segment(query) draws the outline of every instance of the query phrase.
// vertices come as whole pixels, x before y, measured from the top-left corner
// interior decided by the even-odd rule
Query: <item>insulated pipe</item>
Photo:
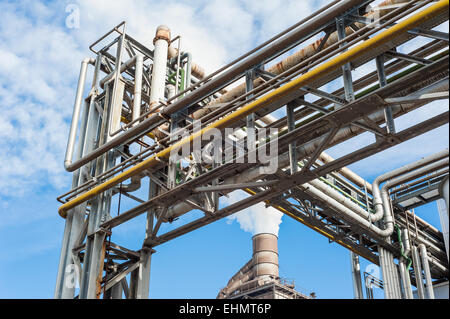
[[[383,215],[393,216],[391,201],[389,194],[389,189],[402,183],[410,181],[410,180],[418,177],[446,166],[450,163],[448,157],[436,162],[426,166],[424,166],[423,162],[426,162],[431,159],[442,158],[443,154],[448,155],[448,149],[447,149],[422,160],[409,165],[403,166],[403,172],[414,170],[411,172],[406,174],[392,179],[385,183],[381,189],[382,207],[381,211]],[[393,172],[381,175],[389,176]],[[402,168],[394,171],[401,172]],[[398,176],[398,173],[390,176]],[[375,185],[373,185],[374,193],[375,193]],[[380,190],[377,186],[376,191]],[[416,169],[421,166],[423,168]],[[374,203],[375,201],[375,194],[374,195]],[[416,164],[420,162],[422,164]],[[410,166],[410,169],[406,168]]]
[[[188,66],[191,70],[191,74],[195,77],[200,80],[204,78],[205,76],[205,70],[200,66],[192,61],[192,57],[191,53],[187,52],[182,54],[182,56],[185,55],[188,57]],[[169,46],[168,51],[168,58],[170,59],[176,57],[178,53],[178,49],[173,47],[174,46]],[[186,87],[192,86],[190,81],[186,81]],[[182,60],[182,57],[179,58]]]
[[[71,124],[67,146],[66,151],[64,165],[66,169],[72,162],[73,155],[79,119],[82,107],[83,94],[85,83],[87,71],[88,64],[94,64],[96,59],[90,58],[85,58],[81,63],[80,73],[78,82],[76,95],[73,112]]]
[[[223,129],[250,114],[268,105],[272,102],[288,95],[302,87],[309,84],[315,80],[339,68],[346,63],[364,54],[368,51],[383,44],[416,27],[428,20],[448,10],[449,0],[442,0],[429,7],[404,20],[384,31],[377,34],[371,38],[351,48],[347,51],[333,58],[286,84],[261,97],[257,100],[253,101],[232,113],[213,123],[209,126],[193,134],[170,146],[151,157],[120,174],[86,192],[78,197],[66,203],[59,207],[58,211],[61,216],[65,218],[67,210],[76,206],[115,186],[119,183],[144,170],[155,168],[160,164],[160,159],[168,159],[172,150],[181,149],[184,145],[189,144],[194,140],[199,138],[213,128],[219,129]],[[177,102],[176,102],[164,111],[169,113]],[[139,124],[147,125],[145,121]]]
[[[385,219],[386,228],[382,229],[374,225],[368,220],[362,217],[357,213],[343,205],[337,201],[328,196],[318,189],[311,185],[306,183],[307,184],[302,185],[305,189],[304,191],[308,194],[325,202],[333,209],[343,214],[346,218],[352,222],[360,225],[364,227],[374,233],[382,237],[386,237],[390,236],[393,232],[394,228],[393,223],[392,216],[388,215]]]
[[[168,54],[168,48],[170,41],[170,31],[168,27],[164,25],[160,25],[157,29],[155,37],[153,41],[155,47],[154,52],[151,85],[150,100],[149,107],[151,108],[160,103],[160,99],[164,98],[165,81],[166,73],[166,69]]]
[[[136,119],[140,117],[141,107],[141,97],[142,87],[143,65],[143,57],[140,53],[136,56],[135,77],[134,97],[133,101],[132,120],[133,121],[138,120]],[[138,124],[136,122],[134,125]]]
[[[409,273],[406,269],[405,261],[403,259],[399,261],[399,266],[400,274],[403,290],[403,298],[406,299],[413,299],[412,291],[410,282],[409,277]]]
[[[429,299],[435,299],[430,270],[427,251],[425,245],[421,244],[420,243],[419,247],[425,278],[425,286],[427,293],[428,300]]]
[[[425,299],[422,270],[421,263],[418,251],[416,246],[412,246],[412,254],[414,270],[416,282],[417,291],[419,300],[420,299]]]
[[[355,184],[360,187],[366,188],[368,192],[368,193],[372,193],[372,185],[366,181],[361,177],[346,167],[341,167],[338,171],[340,174]],[[323,151],[319,156],[320,161],[321,161],[325,164],[327,164],[333,161],[335,159]]]
[[[372,184],[373,202],[375,209],[375,214],[371,216],[371,221],[377,221],[382,218],[384,214],[383,205],[383,195],[380,189],[380,184],[387,180],[412,171],[419,168],[448,156],[448,149],[440,152],[424,158],[418,161],[401,167],[390,172],[388,172],[379,176],[374,180]]]

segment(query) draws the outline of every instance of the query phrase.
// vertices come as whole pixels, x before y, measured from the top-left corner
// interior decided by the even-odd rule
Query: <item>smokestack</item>
[[[252,237],[253,243],[253,277],[257,279],[267,279],[269,278],[278,279],[279,275],[278,250],[277,244],[278,238],[276,235],[269,233],[260,233]]]

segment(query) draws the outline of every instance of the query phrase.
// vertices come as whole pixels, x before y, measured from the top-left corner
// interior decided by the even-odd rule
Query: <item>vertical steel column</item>
[[[81,284],[79,298],[82,299],[90,299],[99,298],[101,292],[99,288],[101,278],[103,271],[103,267],[105,251],[105,245],[106,233],[99,230],[99,225],[105,221],[110,217],[110,210],[112,191],[108,190],[95,198],[91,201],[91,210],[88,219],[88,226],[85,255],[83,264]],[[100,132],[98,139],[98,146],[103,145],[109,137],[110,123],[107,119],[110,119],[112,104],[112,91],[107,84],[105,88],[106,93]],[[114,165],[116,153],[113,149],[106,154],[96,159],[95,176],[100,174]]]
[[[413,245],[411,250],[413,261],[413,265],[415,274],[416,284],[418,296],[419,299],[425,299],[422,270],[419,256],[418,252],[417,247]]]
[[[287,103],[286,107],[287,121],[288,132],[292,132],[295,128],[295,119],[294,112],[296,105],[294,102],[289,102],[291,103]],[[296,148],[296,143],[294,140],[293,142],[289,144],[289,152],[290,168],[291,174],[293,174],[298,171],[297,170],[297,161],[298,163]]]
[[[351,267],[353,286],[354,295],[354,299],[364,299],[364,295],[363,294],[361,277],[360,268],[359,256],[354,253],[350,250]]]
[[[352,77],[351,68],[351,63],[347,63],[342,66],[343,78],[345,94],[345,99],[350,102],[355,100]],[[345,24],[345,17],[341,17],[336,19],[336,25],[337,29],[338,39],[340,41],[346,37]],[[343,42],[340,46],[341,47],[345,45],[347,43]]]
[[[78,283],[80,274],[73,263],[72,250],[81,231],[85,217],[86,203],[69,211],[67,215],[57,277],[54,298],[70,299],[74,298],[75,288]],[[101,55],[98,55],[96,60],[91,89],[89,94],[90,102],[85,104],[84,110],[81,120],[79,138],[76,159],[80,158],[92,149],[97,128],[96,127],[98,115],[94,104],[97,96],[98,78],[101,62]],[[83,167],[73,172],[72,187],[76,187],[83,182]],[[81,102],[82,95],[77,96],[77,101]],[[84,88],[84,79],[81,85]],[[86,76],[82,74],[79,77]]]
[[[376,64],[380,87],[383,87],[387,85],[387,82],[385,72],[384,60],[384,56],[383,54],[376,57]],[[395,126],[394,119],[392,113],[392,109],[390,105],[389,105],[384,108],[385,117],[386,121],[387,134],[394,134],[395,132]]]

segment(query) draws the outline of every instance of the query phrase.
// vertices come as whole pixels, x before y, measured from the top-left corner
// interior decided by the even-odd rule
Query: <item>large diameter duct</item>
[[[255,235],[252,239],[253,243],[253,273],[255,278],[262,279],[277,279],[279,276],[278,251],[278,245],[277,247],[278,238],[276,235],[269,233],[263,233]]]
[[[154,53],[152,73],[151,86],[150,99],[150,103],[149,107],[151,108],[160,103],[160,99],[164,99],[165,82],[167,61],[168,55],[168,49],[170,41],[170,29],[164,25],[160,25],[157,29],[155,37],[153,41],[155,46]]]

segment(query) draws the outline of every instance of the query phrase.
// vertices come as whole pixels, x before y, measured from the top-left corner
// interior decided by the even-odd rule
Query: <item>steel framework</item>
[[[399,131],[395,127],[395,118],[438,100],[448,100],[448,35],[432,29],[448,20],[448,0],[388,0],[375,7],[370,6],[372,0],[342,0],[335,1],[210,75],[206,76],[199,65],[195,64],[190,53],[181,51],[181,36],[172,38],[167,27],[158,28],[152,51],[126,33],[126,23],[122,22],[90,46],[96,58],[87,58],[82,62],[65,163],[66,170],[73,173],[72,189],[57,198],[62,204],[58,212],[66,221],[54,298],[74,298],[73,273],[79,273],[79,298],[148,298],[151,257],[155,247],[262,201],[364,258],[382,267],[384,290],[387,298],[408,298],[411,282],[419,288],[423,283],[421,266],[414,262],[414,271],[404,265],[410,259],[404,247],[421,248],[427,289],[432,279],[448,278],[448,263],[442,233],[412,213],[410,209],[442,197],[437,187],[448,175],[448,163],[432,162],[441,165],[416,174],[391,188],[393,221],[382,215],[378,221],[370,218],[379,205],[371,185],[344,167],[448,123],[448,111]],[[135,252],[111,241],[113,229],[142,214],[147,215],[143,248]],[[361,146],[337,159],[325,160],[323,152],[365,132],[373,134],[376,142]],[[263,163],[249,160],[276,142],[278,149],[276,156],[277,170],[270,173]],[[161,234],[159,227],[193,211],[201,211],[204,216]],[[230,152],[210,152],[216,160],[208,164],[201,160],[201,155],[211,148],[210,135],[217,131],[226,136],[220,140],[219,148]],[[244,200],[225,206],[221,198],[239,188],[249,195]],[[119,204],[123,195],[138,203],[134,207],[117,215],[110,208]],[[142,180],[148,178],[148,199],[143,199],[131,194],[145,185]],[[94,70],[88,96],[83,96],[87,71],[91,64]],[[372,67],[372,71],[355,80],[353,70],[362,66]],[[349,207],[367,217],[364,222],[343,212]],[[262,139],[255,138],[256,133],[273,128],[277,133]],[[193,147],[183,159],[175,156],[179,150]],[[399,51],[406,43],[412,50],[406,54]],[[329,90],[335,83],[342,83],[341,89]],[[293,55],[281,60],[280,55],[294,51]],[[235,139],[228,138],[230,128]],[[381,233],[390,227],[391,233]]]

